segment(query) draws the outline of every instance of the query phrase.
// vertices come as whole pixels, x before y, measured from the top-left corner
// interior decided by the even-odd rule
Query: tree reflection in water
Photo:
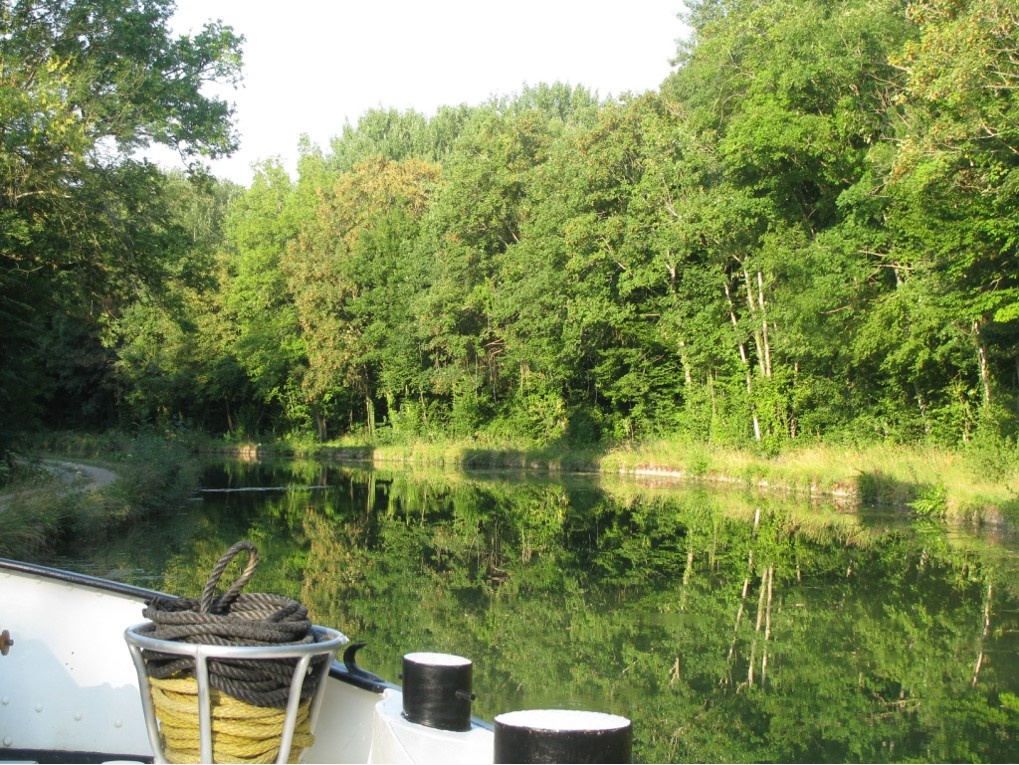
[[[204,575],[228,545],[244,537],[258,544],[264,560],[250,588],[300,598],[316,620],[369,643],[359,657],[368,669],[396,680],[404,653],[422,650],[458,653],[474,660],[475,713],[490,719],[501,711],[548,706],[590,708],[632,718],[638,761],[1013,761],[1019,748],[1019,557],[1016,543],[989,544],[938,525],[877,520],[831,508],[692,488],[642,489],[630,483],[357,470],[308,462],[273,466],[218,465],[206,475],[210,484],[236,487],[253,481],[287,490],[208,494],[171,532],[164,523],[148,532],[164,541],[115,545],[94,555],[118,557],[121,570],[146,571],[145,550],[160,549],[158,575],[165,590],[199,593]]]

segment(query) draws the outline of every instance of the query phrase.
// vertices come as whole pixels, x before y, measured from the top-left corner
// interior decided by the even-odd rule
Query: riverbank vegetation
[[[994,523],[1019,521],[1019,466],[1002,467],[1000,454],[987,459],[975,450],[963,451],[924,445],[873,444],[868,446],[826,445],[799,446],[771,456],[752,449],[723,448],[676,437],[598,448],[460,439],[378,444],[349,440],[341,444],[292,443],[260,444],[222,442],[205,448],[246,459],[298,458],[427,469],[436,467],[471,472],[498,470],[560,474],[597,473],[603,478],[617,475],[646,485],[688,483],[730,488],[755,493],[769,492],[836,501],[844,506],[883,506],[910,511],[923,516]]]
[[[580,86],[544,83],[480,105],[450,105],[429,116],[379,108],[342,127],[327,148],[305,143],[296,178],[269,159],[247,189],[195,173],[165,173],[135,158],[134,150],[150,142],[171,143],[195,160],[232,149],[229,106],[200,95],[202,81],[238,77],[241,41],[218,23],[192,38],[173,38],[166,25],[173,3],[96,4],[92,14],[65,0],[44,14],[19,1],[0,10],[11,32],[2,38],[4,128],[0,135],[0,319],[0,450],[11,452],[23,432],[41,428],[195,428],[236,441],[354,443],[391,456],[467,443],[459,460],[504,462],[534,453],[616,470],[651,470],[842,491],[935,514],[1016,504],[1019,424],[1019,138],[1014,89],[1019,80],[1019,11],[1006,1],[778,0],[764,4],[698,0],[684,10],[691,32],[658,91],[604,100]],[[127,87],[134,69],[150,78],[144,87]]]
[[[128,436],[122,433],[110,433],[100,436],[60,433],[38,438],[32,445],[33,453],[60,455],[62,462],[40,459],[18,462],[0,485],[0,517],[5,531],[0,538],[0,556],[27,559],[42,551],[51,551],[71,539],[78,546],[98,543],[139,521],[180,506],[194,491],[198,483],[199,467],[191,444],[159,435]],[[105,479],[93,479],[84,470],[90,466],[101,466]]]

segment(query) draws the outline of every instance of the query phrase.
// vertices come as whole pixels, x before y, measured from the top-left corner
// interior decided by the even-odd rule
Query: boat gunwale
[[[38,564],[4,558],[0,558],[0,572],[6,571],[40,577],[80,587],[87,587],[104,592],[124,596],[145,602],[158,598],[175,597],[157,590],[94,576]],[[330,668],[329,677],[349,684],[366,691],[382,695],[387,689],[398,689],[399,687],[355,665],[348,665],[334,658]]]

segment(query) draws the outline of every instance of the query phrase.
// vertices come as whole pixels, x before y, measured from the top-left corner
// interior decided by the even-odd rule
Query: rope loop
[[[215,565],[207,581],[200,600],[185,598],[156,598],[147,605],[142,614],[153,623],[147,634],[156,639],[220,646],[235,645],[246,646],[297,645],[313,643],[317,641],[306,608],[298,602],[280,595],[242,592],[252,577],[259,561],[257,549],[251,542],[241,541],[231,546]],[[212,687],[242,701],[259,706],[285,707],[296,659],[208,659],[209,679]],[[188,657],[151,650],[145,653],[146,671],[150,678],[194,677],[194,660]],[[215,595],[224,573],[234,559],[245,551],[249,558],[242,573],[222,595]],[[312,658],[308,679],[303,685],[301,695],[302,704],[314,696],[322,663],[329,660],[328,654]]]
[[[203,613],[221,613],[227,611],[253,576],[259,562],[259,557],[257,549],[251,542],[243,540],[237,542],[228,549],[215,565],[202,593],[199,610]],[[215,599],[215,593],[224,572],[231,562],[241,551],[247,551],[249,555],[248,563],[239,577],[221,597]]]

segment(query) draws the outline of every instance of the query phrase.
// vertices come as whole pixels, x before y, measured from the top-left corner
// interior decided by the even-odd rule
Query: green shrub
[[[456,388],[449,416],[449,425],[450,434],[455,438],[469,437],[478,432],[485,422],[490,421],[493,413],[493,407],[490,398],[472,387],[463,385]]]
[[[947,489],[942,483],[920,487],[919,496],[907,504],[919,515],[931,518],[944,518],[947,513]]]

